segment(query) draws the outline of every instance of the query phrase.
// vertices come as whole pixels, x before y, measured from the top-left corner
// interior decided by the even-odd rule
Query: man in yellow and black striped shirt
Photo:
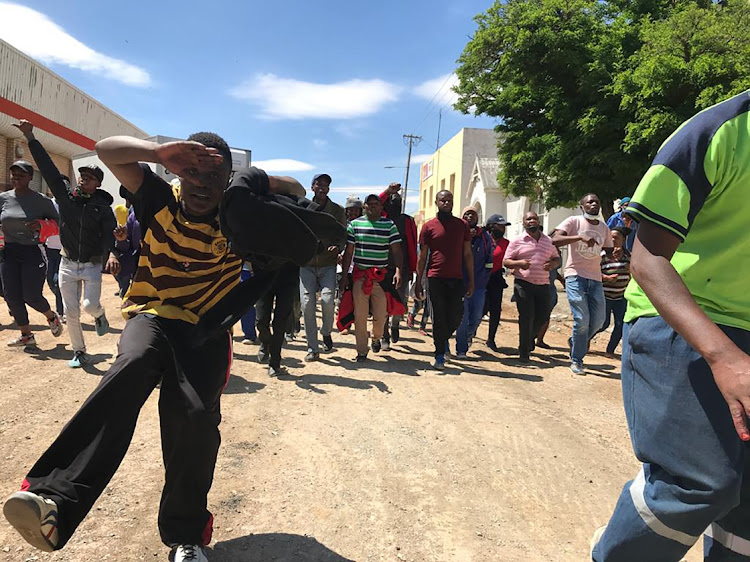
[[[232,345],[227,330],[218,330],[197,345],[194,337],[199,320],[239,283],[242,260],[232,253],[219,225],[218,209],[231,175],[231,153],[226,143],[214,133],[198,133],[186,141],[159,144],[127,137],[112,137],[97,143],[97,154],[122,184],[144,232],[137,272],[122,307],[127,321],[121,337],[116,360],[94,392],[28,474],[22,490],[8,499],[18,517],[7,517],[27,541],[45,551],[63,548],[114,474],[127,451],[141,406],[161,380],[159,404],[163,453],[166,474],[158,521],[162,541],[172,549],[173,560],[206,560],[202,547],[210,543],[213,517],[206,507],[220,441],[220,395],[228,380]],[[260,192],[304,195],[304,189],[292,178],[269,178],[262,170],[242,171],[243,181]],[[180,191],[176,191],[141,162],[160,163],[180,177]]]

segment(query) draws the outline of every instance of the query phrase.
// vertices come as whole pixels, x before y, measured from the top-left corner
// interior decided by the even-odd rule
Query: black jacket
[[[63,255],[71,260],[81,262],[90,262],[95,259],[106,258],[110,252],[115,252],[115,241],[113,232],[117,224],[112,208],[113,197],[103,189],[97,189],[88,199],[72,197],[70,189],[70,184],[64,179],[44,148],[38,140],[32,140],[29,144],[30,151],[45,181],[54,195],[59,208],[60,222],[59,226]]]

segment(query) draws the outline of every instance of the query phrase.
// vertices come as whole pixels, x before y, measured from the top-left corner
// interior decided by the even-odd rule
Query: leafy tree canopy
[[[487,12],[477,16],[478,29],[466,46],[458,62],[457,110],[498,117],[500,171],[498,180],[503,189],[516,195],[543,196],[548,206],[573,204],[584,194],[594,191],[606,202],[633,192],[661,143],[682,122],[698,111],[748,88],[747,71],[750,66],[750,4],[744,0],[731,0],[719,4],[690,0],[509,0],[495,3]]]

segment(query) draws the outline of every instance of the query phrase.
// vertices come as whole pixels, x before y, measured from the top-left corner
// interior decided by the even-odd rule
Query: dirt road
[[[232,376],[223,399],[222,445],[209,504],[216,518],[214,540],[208,553],[211,562],[344,561],[586,561],[589,536],[607,520],[623,484],[637,472],[623,416],[617,363],[598,354],[590,357],[585,377],[571,374],[565,360],[568,328],[559,322],[548,338],[557,348],[533,354],[532,364],[521,366],[512,358],[517,339],[514,306],[507,302],[498,340],[502,353],[492,353],[482,344],[475,344],[466,362],[451,361],[443,374],[429,369],[431,344],[414,330],[403,329],[401,341],[363,365],[354,364],[354,337],[334,334],[336,350],[315,364],[302,362],[306,347],[301,336],[283,351],[289,374],[272,380],[256,360],[257,347],[236,343]],[[39,325],[37,353],[0,348],[0,491],[3,497],[16,489],[28,469],[96,385],[111,362],[123,321],[116,311],[115,282],[107,278],[103,291],[113,333],[98,339],[89,324],[85,337],[96,362],[85,370],[68,369],[67,334],[56,340],[44,329],[41,315],[31,312],[32,323]],[[4,520],[0,524],[0,560],[78,562],[166,560],[167,550],[159,541],[156,520],[162,477],[156,391],[144,407],[128,456],[102,497],[63,552],[38,553],[19,538]],[[0,307],[1,341],[12,337],[5,306]],[[687,559],[699,561],[699,544]],[[561,294],[561,312],[568,306]]]

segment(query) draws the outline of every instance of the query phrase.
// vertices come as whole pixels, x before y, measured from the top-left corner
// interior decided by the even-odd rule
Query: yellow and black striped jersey
[[[137,193],[128,195],[132,202],[143,233],[138,267],[121,309],[126,319],[142,313],[150,313],[161,317],[186,321],[194,324],[239,282],[242,260],[229,251],[227,240],[221,232],[217,216],[206,223],[189,220],[182,211],[176,193],[169,184],[154,174],[147,165],[143,165],[144,181]]]

